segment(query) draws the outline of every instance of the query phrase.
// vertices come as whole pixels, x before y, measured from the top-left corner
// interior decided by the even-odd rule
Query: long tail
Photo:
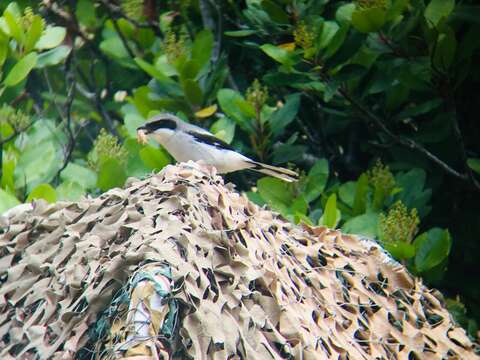
[[[252,161],[248,162],[253,165],[250,169],[258,172],[278,178],[288,182],[293,182],[298,181],[299,175],[295,172],[291,170],[285,168],[277,167],[258,162]]]

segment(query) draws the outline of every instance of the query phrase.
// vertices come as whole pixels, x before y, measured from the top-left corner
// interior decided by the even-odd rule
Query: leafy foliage
[[[413,272],[439,287],[452,298],[459,296],[465,307],[455,299],[452,306],[473,336],[480,316],[480,291],[476,284],[479,224],[477,217],[480,188],[480,133],[476,118],[479,76],[478,5],[473,1],[436,0],[278,1],[174,1],[156,2],[136,0],[106,1],[96,0],[34,2],[28,1],[0,3],[0,212],[32,199],[74,200],[122,185],[129,176],[141,177],[173,161],[155,142],[142,147],[135,140],[135,129],[155,113],[167,110],[208,129],[243,153],[261,161],[298,169],[302,174],[300,182],[289,185],[273,178],[258,178],[248,173],[234,174],[235,180],[254,202],[271,206],[291,221],[339,228],[346,232],[376,238]]]

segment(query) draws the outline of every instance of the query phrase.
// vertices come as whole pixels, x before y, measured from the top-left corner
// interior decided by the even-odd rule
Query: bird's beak
[[[148,140],[147,136],[148,132],[145,126],[142,126],[137,128],[137,142],[143,145],[147,144]]]

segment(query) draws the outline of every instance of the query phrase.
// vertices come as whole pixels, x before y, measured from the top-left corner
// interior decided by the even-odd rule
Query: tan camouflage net
[[[386,261],[383,253],[376,247],[366,247],[358,238],[322,228],[304,229],[290,224],[272,212],[258,207],[236,192],[211,170],[192,163],[166,167],[162,172],[143,181],[131,181],[126,189],[114,189],[95,199],[88,199],[78,203],[36,204],[33,211],[11,215],[0,239],[0,359],[23,359],[116,358],[143,359],[168,357],[202,359],[278,359],[285,358],[306,359],[475,359],[473,346],[463,330],[453,324],[438,292],[426,288],[400,265]],[[144,312],[131,314],[136,307]],[[143,321],[145,328],[136,326]]]

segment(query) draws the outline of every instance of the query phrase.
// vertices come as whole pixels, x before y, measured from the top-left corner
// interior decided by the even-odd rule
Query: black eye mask
[[[170,119],[160,119],[158,120],[154,120],[145,124],[137,129],[138,130],[144,130],[147,134],[155,131],[158,129],[169,129],[174,130],[178,127],[175,121]]]

